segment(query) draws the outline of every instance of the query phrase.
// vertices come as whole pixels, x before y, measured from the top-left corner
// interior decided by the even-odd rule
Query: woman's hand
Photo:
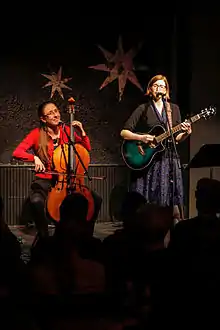
[[[190,135],[192,133],[192,129],[191,124],[187,122],[183,122],[182,124],[181,122],[181,128],[184,133],[188,135]]]
[[[181,126],[182,132],[180,133],[176,136],[176,140],[178,143],[183,141],[192,133],[192,129],[191,124],[185,121],[186,122],[181,123]]]
[[[38,172],[43,172],[45,171],[45,167],[43,163],[42,162],[39,157],[35,156],[34,157],[35,171]]]
[[[85,136],[86,134],[83,127],[82,123],[79,121],[74,120],[73,122],[72,120],[72,126],[79,128],[81,132],[82,136]]]
[[[143,134],[142,136],[141,134],[140,141],[141,141],[145,143],[149,143],[154,141],[155,137],[155,136],[147,134]]]

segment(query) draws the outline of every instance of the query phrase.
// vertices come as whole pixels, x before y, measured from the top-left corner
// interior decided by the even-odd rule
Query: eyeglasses
[[[61,112],[57,109],[53,110],[52,110],[48,113],[43,116],[45,117],[50,117],[54,115],[58,114]]]
[[[162,85],[153,84],[152,87],[156,89],[157,87],[157,89],[160,88],[164,90],[166,89],[166,86]]]

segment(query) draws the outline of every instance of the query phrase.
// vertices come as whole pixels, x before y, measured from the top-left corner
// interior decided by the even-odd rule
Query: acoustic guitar
[[[130,169],[135,170],[140,170],[147,169],[158,154],[162,152],[165,148],[164,143],[166,139],[170,138],[171,132],[160,125],[156,125],[146,134],[149,134],[155,136],[155,140],[149,143],[145,143],[141,141],[135,140],[123,140],[121,147],[121,151],[122,157],[125,163]],[[201,118],[208,119],[216,114],[216,107],[210,107],[204,109],[199,113],[186,120],[185,122],[193,123],[201,119]],[[182,131],[181,123],[171,129],[173,134]],[[145,134],[147,133],[137,133],[140,134]]]

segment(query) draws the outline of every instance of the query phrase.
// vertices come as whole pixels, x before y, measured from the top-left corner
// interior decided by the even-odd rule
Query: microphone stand
[[[74,128],[72,124],[74,117],[75,110],[73,104],[75,100],[71,98],[67,101],[69,101],[69,105],[70,123],[70,136],[67,131],[64,122],[62,125],[64,131],[68,139],[68,164],[67,169],[68,167],[67,174],[68,172],[67,179],[67,186],[69,191],[71,188],[71,178],[74,173],[74,170],[76,167],[74,154],[77,155],[80,162],[82,166],[89,181],[93,180],[92,179],[89,175],[84,163],[83,162],[80,155],[75,147]]]
[[[167,124],[171,139],[173,148],[173,151],[170,145],[169,147],[169,143],[167,140],[167,146],[168,154],[170,169],[169,173],[170,191],[170,204],[174,211],[174,196],[175,182],[174,165],[174,161],[173,157],[175,154],[178,164],[178,168],[181,169],[180,161],[178,155],[175,141],[169,119],[168,114],[165,95],[162,95],[162,101],[164,106]]]
[[[84,163],[83,162],[80,155],[79,154],[76,148],[75,147],[75,143],[71,138],[68,133],[66,129],[65,124],[63,124],[63,129],[68,139],[69,143],[73,149],[74,153],[77,155],[79,160],[81,164],[84,169],[86,175],[89,181],[92,181],[92,179],[89,175]],[[75,161],[74,159],[73,162]]]

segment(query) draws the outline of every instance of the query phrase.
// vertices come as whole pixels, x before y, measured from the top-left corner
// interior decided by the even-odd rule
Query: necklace
[[[47,133],[52,140],[59,139],[60,135],[60,129],[57,134],[51,135],[48,131]]]

